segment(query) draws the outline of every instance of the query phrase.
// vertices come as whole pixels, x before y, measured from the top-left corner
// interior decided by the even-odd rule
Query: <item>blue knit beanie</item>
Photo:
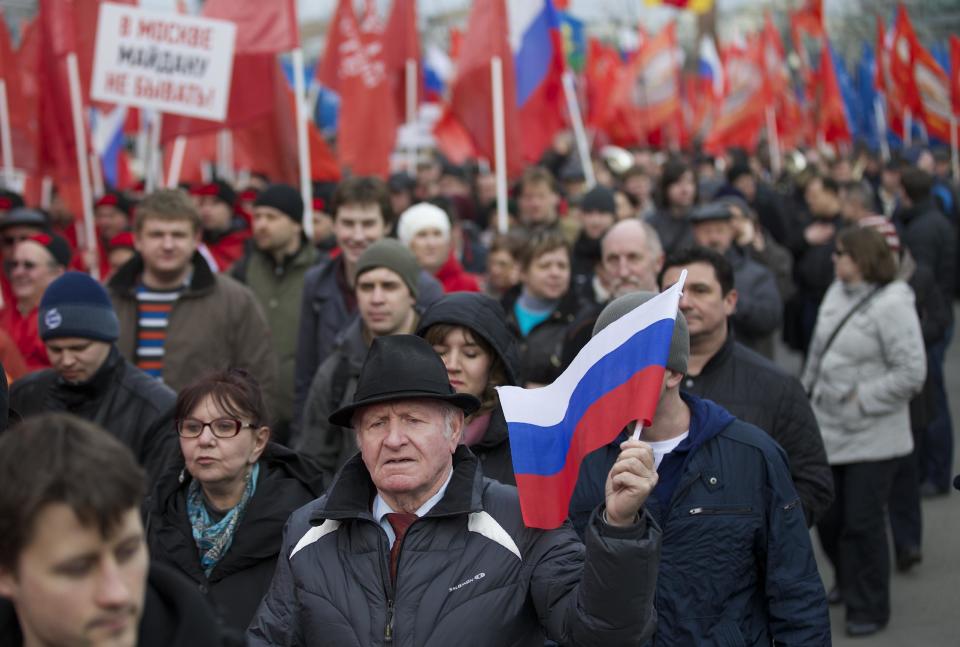
[[[117,341],[119,334],[119,322],[107,293],[100,283],[85,273],[71,271],[64,274],[52,282],[45,291],[41,300],[38,313],[40,338],[44,341],[57,338],[74,337],[107,342]]]

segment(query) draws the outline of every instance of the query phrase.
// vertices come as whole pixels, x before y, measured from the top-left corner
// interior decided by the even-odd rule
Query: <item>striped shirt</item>
[[[175,303],[186,287],[169,290],[152,290],[142,285],[137,286],[136,292],[138,316],[136,355],[136,366],[155,378],[162,379],[166,338],[169,318]]]

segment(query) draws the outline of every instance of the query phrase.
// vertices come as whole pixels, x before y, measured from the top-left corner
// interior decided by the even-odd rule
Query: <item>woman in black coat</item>
[[[234,369],[207,376],[179,393],[176,406],[176,423],[181,449],[179,459],[159,480],[146,506],[148,544],[152,558],[184,573],[211,602],[225,626],[244,632],[270,584],[280,549],[284,524],[292,512],[321,495],[323,488],[321,471],[283,446],[269,442],[270,429],[262,423],[268,419],[259,385],[244,371]]]
[[[514,475],[506,422],[495,390],[496,386],[517,385],[516,367],[518,363],[515,335],[507,325],[503,309],[496,300],[478,293],[459,292],[446,295],[430,307],[423,315],[419,324],[418,335],[430,342],[445,364],[451,384],[458,393],[470,393],[482,400],[481,408],[465,420],[463,441],[480,460],[484,475],[506,484],[515,485]]]

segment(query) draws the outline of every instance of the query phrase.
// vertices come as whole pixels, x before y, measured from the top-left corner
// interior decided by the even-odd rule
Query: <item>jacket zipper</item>
[[[393,643],[393,631],[394,609],[394,602],[392,599],[388,599],[387,617],[384,635],[384,641],[387,643]]]
[[[751,507],[725,508],[696,507],[689,510],[689,515],[693,516],[698,515],[725,515],[729,514],[736,515],[750,514],[753,511]]]

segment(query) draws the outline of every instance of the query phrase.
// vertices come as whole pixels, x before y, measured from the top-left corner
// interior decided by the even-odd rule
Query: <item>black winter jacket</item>
[[[182,457],[163,477],[146,504],[148,542],[153,559],[174,568],[186,576],[210,602],[226,628],[241,632],[245,631],[270,583],[281,547],[282,527],[292,512],[321,494],[323,489],[320,469],[279,444],[269,443],[260,460],[260,472],[256,490],[235,532],[233,543],[207,579],[204,574],[186,510],[186,492],[192,477],[184,470]]]
[[[568,525],[549,531],[526,528],[522,521],[516,489],[483,477],[476,458],[462,445],[453,455],[453,472],[442,500],[408,529],[399,557],[396,586],[389,578],[387,535],[370,512],[375,489],[359,456],[346,464],[326,496],[294,513],[286,527],[283,551],[273,583],[248,632],[249,646],[374,646],[388,643],[404,647],[493,646],[543,646],[543,632],[561,644],[610,647],[639,644],[653,633],[653,601],[659,545],[659,529],[645,514],[633,528],[612,528],[601,521],[599,510],[588,524],[585,549]]]
[[[550,384],[559,376],[563,369],[564,345],[570,327],[589,306],[581,301],[575,290],[571,288],[564,295],[555,309],[548,318],[533,328],[519,343],[519,386],[529,383]],[[521,295],[521,287],[518,286],[505,295],[502,302],[508,321],[519,337],[519,327],[513,307]]]
[[[928,266],[934,274],[946,303],[952,303],[956,260],[956,232],[943,214],[939,211],[932,197],[909,208],[898,210],[894,219],[903,242],[917,263]],[[952,320],[952,309],[948,308],[948,313]]]
[[[138,369],[121,356],[117,348],[113,347],[103,365],[91,379],[81,384],[73,384],[63,381],[54,369],[45,369],[25,376],[13,384],[10,394],[10,406],[23,417],[56,411],[70,413],[103,427],[130,448],[140,464],[147,471],[148,483],[153,484],[179,449],[173,419],[176,394],[167,386]]]
[[[830,646],[831,634],[826,599],[796,491],[791,483],[783,451],[761,429],[737,420],[716,404],[683,394],[691,415],[689,435],[674,451],[664,457],[658,470],[660,481],[645,505],[649,515],[661,521],[664,535],[656,593],[658,624],[653,644],[659,647],[736,645]],[[570,508],[573,525],[583,528],[589,509],[604,498],[603,486],[626,434],[622,433],[614,442],[588,455],[582,464]],[[660,491],[669,482],[674,485],[671,497]]]
[[[834,497],[832,473],[827,461],[818,425],[808,400],[799,381],[765,358],[736,342],[732,334],[728,334],[726,342],[707,363],[698,376],[685,376],[680,388],[684,391],[716,402],[742,421],[752,424],[767,432],[786,452],[794,485],[800,497],[808,526],[816,522],[829,507]]]

